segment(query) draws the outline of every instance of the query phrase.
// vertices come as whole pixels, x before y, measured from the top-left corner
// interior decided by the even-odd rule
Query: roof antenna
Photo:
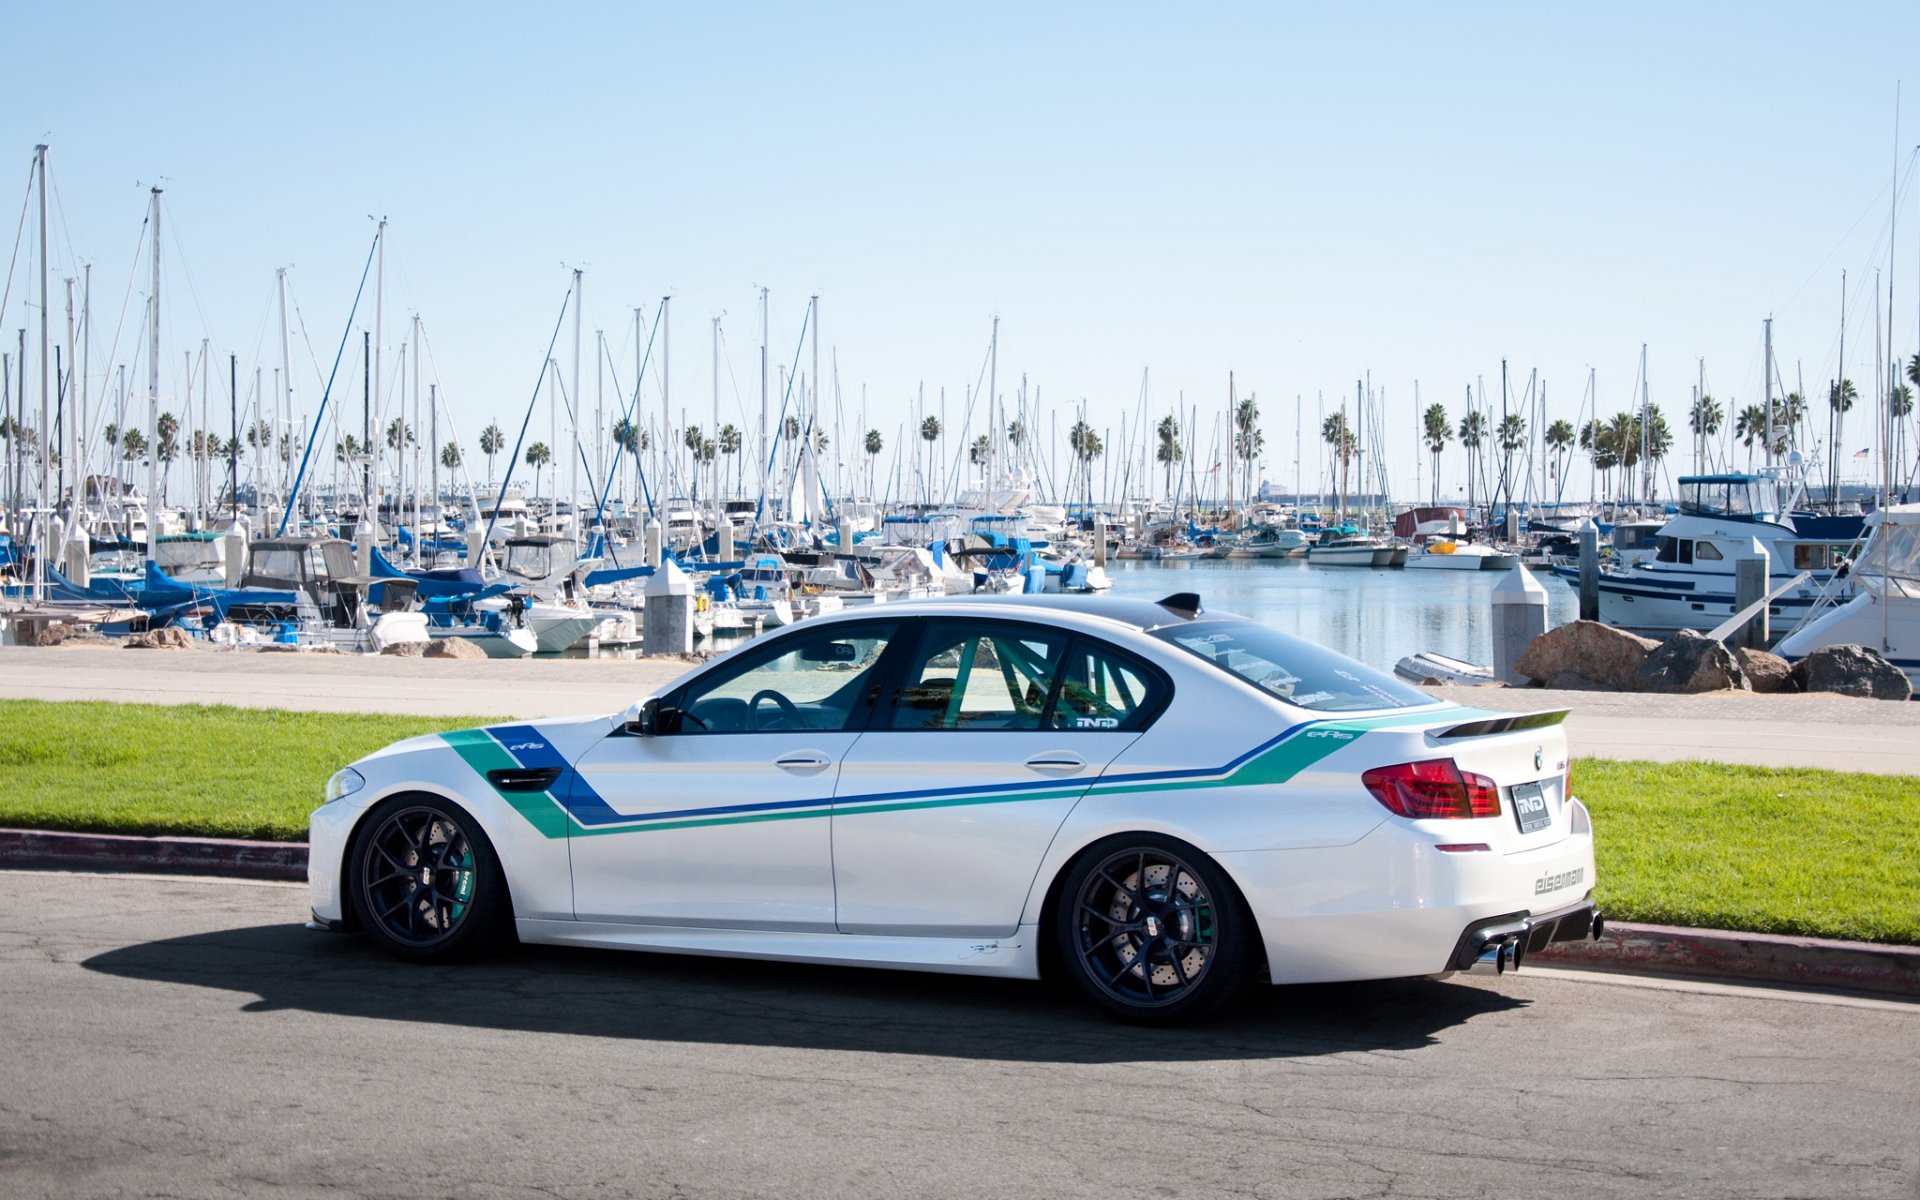
[[[1156,603],[1174,615],[1189,620],[1194,619],[1202,611],[1201,598],[1197,592],[1183,592],[1170,595]]]

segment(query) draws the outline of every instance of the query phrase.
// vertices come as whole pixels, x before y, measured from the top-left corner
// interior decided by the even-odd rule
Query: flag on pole
[[[1867,448],[1863,448],[1855,453],[1853,456],[1856,460],[1869,458],[1871,451]]]

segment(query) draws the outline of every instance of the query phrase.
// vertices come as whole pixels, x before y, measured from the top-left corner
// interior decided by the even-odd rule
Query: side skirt
[[[725,957],[1035,979],[1039,977],[1038,928],[1024,925],[1010,938],[927,938],[819,933],[778,932],[529,919],[519,919],[515,924],[521,942]]]

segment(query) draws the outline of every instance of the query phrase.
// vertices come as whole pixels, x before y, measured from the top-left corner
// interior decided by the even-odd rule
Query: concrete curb
[[[182,837],[150,837],[12,829],[0,829],[0,867],[108,870],[235,877],[257,879],[305,881],[307,877],[307,844]]]
[[[1764,983],[1839,989],[1920,998],[1920,948],[1847,941],[1608,921],[1601,941],[1557,943],[1525,960],[1545,965],[1590,967],[1621,972],[1744,980]]]
[[[1673,976],[1709,977],[1920,998],[1920,948],[1716,930],[1609,922],[1601,942],[1560,942],[1526,959],[1541,964]],[[0,828],[0,867],[131,871],[301,881],[307,878],[306,844],[180,837],[145,837]]]

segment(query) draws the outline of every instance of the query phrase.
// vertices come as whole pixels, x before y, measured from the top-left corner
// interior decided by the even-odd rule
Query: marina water
[[[1484,665],[1491,661],[1492,588],[1506,572],[1385,569],[1316,566],[1298,558],[1275,560],[1202,559],[1164,563],[1134,560],[1110,562],[1108,569],[1115,583],[1111,595],[1156,600],[1177,592],[1197,592],[1208,610],[1236,613],[1328,647],[1382,670],[1391,670],[1397,659],[1426,650]],[[1535,574],[1549,593],[1548,627],[1564,624],[1577,616],[1578,596],[1572,586],[1548,574]]]

